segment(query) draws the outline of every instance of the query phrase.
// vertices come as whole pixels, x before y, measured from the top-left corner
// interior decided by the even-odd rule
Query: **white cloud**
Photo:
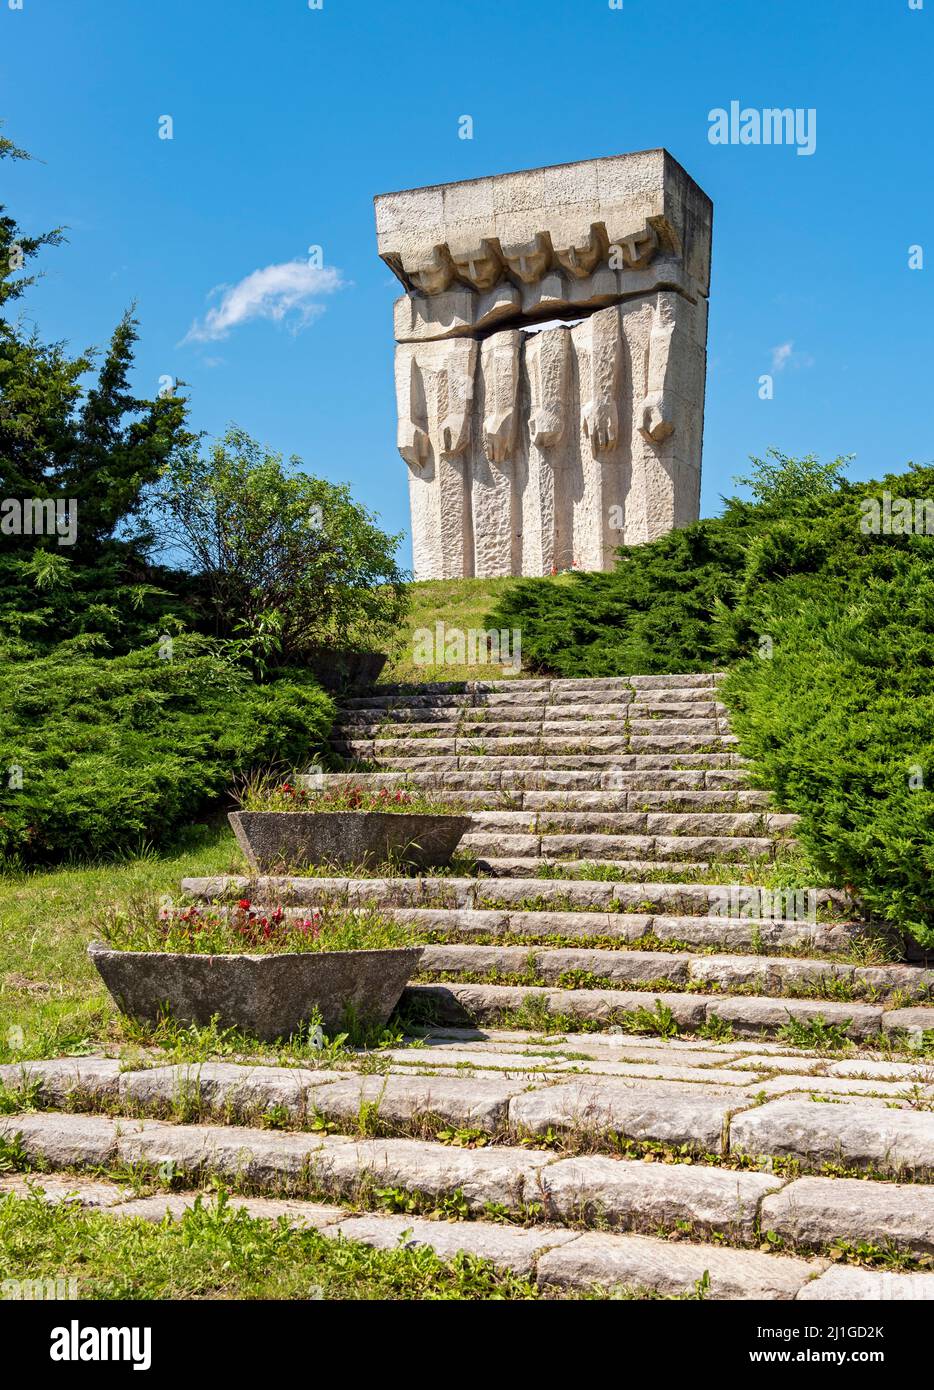
[[[772,349],[772,368],[773,372],[779,372],[786,366],[792,355],[793,349],[793,342],[789,341]]]
[[[772,372],[777,373],[783,371],[785,367],[789,365],[796,369],[808,369],[814,366],[814,358],[808,353],[794,350],[794,342],[790,340],[771,349],[772,357]]]
[[[276,322],[288,321],[292,331],[298,331],[325,310],[319,299],[345,286],[339,270],[314,266],[305,260],[298,259],[255,270],[234,285],[221,285],[211,292],[211,296],[220,295],[219,302],[208,310],[203,319],[193,323],[183,342],[206,342],[226,338],[233,328],[256,319],[267,319]]]

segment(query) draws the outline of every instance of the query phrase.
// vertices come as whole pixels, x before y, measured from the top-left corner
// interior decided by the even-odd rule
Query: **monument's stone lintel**
[[[616,546],[650,540],[698,515],[712,208],[710,201],[671,156],[662,149],[379,195],[375,200],[379,253],[406,287],[394,310],[399,451],[409,467],[416,578],[543,574],[566,568],[609,569]]]

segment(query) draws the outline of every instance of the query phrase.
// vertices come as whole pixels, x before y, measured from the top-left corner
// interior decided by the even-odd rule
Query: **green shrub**
[[[826,466],[773,454],[771,462],[758,461],[751,483],[757,502],[727,501],[722,517],[696,523],[644,547],[624,549],[614,574],[574,576],[562,585],[530,579],[507,593],[489,624],[521,628],[524,664],[570,677],[729,669],[722,693],[758,784],[773,789],[781,807],[802,815],[798,836],[829,882],[853,886],[871,910],[927,946],[934,946],[934,791],[934,535],[873,534],[862,529],[864,506],[887,490],[894,498],[934,499],[934,468],[916,466],[878,482],[854,484],[839,479],[840,460]]]
[[[205,452],[197,445],[176,454],[166,465],[150,496],[150,517],[165,559],[182,554],[203,587],[214,633],[239,639],[259,671],[317,657],[326,665],[335,649],[346,647],[374,650],[394,634],[409,605],[405,576],[393,557],[400,537],[385,534],[369,511],[351,498],[349,487],[309,475],[294,456],[285,467],[282,456],[263,447],[242,430],[233,426]]]
[[[614,574],[570,574],[560,581],[533,579],[520,581],[506,593],[486,625],[521,630],[523,664],[556,672],[564,677],[605,676],[711,670],[718,664],[718,638],[713,622],[718,601],[729,598],[735,577],[742,569],[747,513],[754,509],[736,503],[728,522],[714,518],[674,531],[650,545],[625,549]]]
[[[26,864],[124,853],[161,839],[217,799],[237,774],[282,761],[293,767],[321,750],[333,720],[333,704],[306,672],[292,669],[270,684],[258,685],[230,659],[223,645],[202,637],[175,638],[172,660],[161,659],[156,646],[115,658],[88,657],[64,648],[46,658],[0,665],[0,858]]]
[[[759,784],[772,788],[781,804],[803,815],[797,837],[833,882],[854,886],[870,910],[929,947],[934,947],[934,793],[931,789],[934,771],[934,538],[918,535],[893,546],[888,537],[871,538],[876,550],[849,547],[849,564],[841,556],[812,573],[792,575],[747,599],[772,657],[746,657],[733,668],[722,690],[744,753],[752,758]],[[903,490],[896,495],[908,496],[905,478],[885,480]]]

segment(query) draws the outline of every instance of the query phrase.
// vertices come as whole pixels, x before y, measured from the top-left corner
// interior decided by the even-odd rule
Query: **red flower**
[[[241,910],[245,911],[249,910],[251,904],[251,900],[245,898],[238,901],[238,905]]]

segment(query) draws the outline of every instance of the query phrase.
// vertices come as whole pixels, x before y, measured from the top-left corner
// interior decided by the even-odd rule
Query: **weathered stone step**
[[[376,712],[378,717],[392,718],[399,715],[405,718],[411,710],[434,710],[443,713],[467,716],[500,710],[503,717],[523,717],[522,710],[537,712],[540,718],[544,710],[579,709],[586,706],[607,710],[674,711],[685,707],[714,708],[719,715],[725,708],[713,688],[672,687],[658,690],[631,690],[593,691],[561,690],[528,692],[517,687],[511,690],[476,694],[427,692],[427,687],[421,687],[425,693],[390,697],[376,695],[346,698],[340,706],[340,718],[362,710]]]
[[[929,1110],[893,1109],[857,1104],[838,1105],[779,1098],[736,1116],[730,1126],[730,1151],[738,1155],[765,1155],[796,1158],[808,1169],[841,1165],[890,1175],[930,1177],[934,1172],[934,1114]]]
[[[507,1148],[461,1151],[464,1156],[456,1167],[472,1179],[475,1210],[481,1210],[485,1195],[518,1215],[533,1191],[544,1221],[603,1226],[632,1231],[674,1229],[679,1222],[689,1222],[698,1237],[714,1231],[740,1246],[755,1240],[759,1205],[767,1195],[781,1191],[784,1178],[711,1166],[659,1165],[595,1155],[567,1158],[529,1150],[534,1162],[522,1161],[523,1149]],[[328,1147],[315,1139],[302,1145],[299,1135],[289,1135],[290,1143],[265,1143],[261,1137],[269,1131],[213,1126],[161,1126],[161,1134],[150,1121],[123,1119],[128,1130],[143,1128],[141,1144],[130,1138],[125,1148],[134,1152],[158,1144],[161,1162],[173,1162],[177,1172],[194,1179],[209,1175],[218,1156],[223,1162],[238,1139],[247,1164],[258,1162],[274,1180],[276,1156],[280,1153],[283,1187],[300,1193],[301,1185],[293,1183],[295,1152],[307,1151],[310,1162],[323,1159]],[[392,1166],[393,1176],[399,1175],[399,1152],[412,1166],[399,1186],[441,1198],[453,1189],[443,1187],[445,1148],[433,1142],[390,1139],[356,1146],[360,1167],[354,1173],[346,1162],[338,1165],[341,1182],[324,1188],[322,1195],[353,1197],[366,1170],[384,1181],[385,1167],[373,1170],[373,1159]],[[55,1115],[43,1115],[23,1132],[36,1156],[54,1153],[64,1137]],[[446,1083],[449,1088],[466,1092],[497,1084],[474,1079]],[[512,1197],[503,1202],[504,1175],[513,1172]],[[117,1134],[107,1154],[126,1161]],[[403,1078],[411,1090],[416,1081],[427,1094],[428,1078]],[[332,1142],[344,1158],[352,1141]],[[325,1107],[330,1088],[324,1088],[318,1097]],[[74,1143],[75,1126],[67,1125],[69,1142]],[[361,1097],[374,1089],[372,1085],[358,1087]],[[437,1093],[444,1091],[444,1082],[434,1082]]]
[[[931,1249],[934,1188],[886,1185],[839,1189],[839,1177],[812,1179],[724,1167],[729,1161],[792,1158],[811,1170],[826,1165],[919,1183],[934,1171],[934,1115],[928,1110],[895,1109],[849,1096],[837,1106],[791,1097],[758,1104],[751,1092],[712,1081],[712,1085],[626,1080],[610,1076],[553,1076],[536,1083],[474,1076],[345,1077],[314,1088],[301,1119],[330,1116],[353,1130],[363,1109],[394,1124],[425,1116],[499,1134],[511,1141],[480,1148],[454,1147],[437,1141],[207,1123],[177,1124],[140,1115],[140,1105],[118,1115],[29,1111],[0,1116],[0,1136],[17,1147],[28,1163],[57,1169],[111,1169],[120,1165],[169,1166],[176,1180],[223,1176],[241,1188],[321,1198],[356,1198],[370,1182],[396,1186],[438,1202],[460,1191],[469,1211],[481,1215],[489,1203],[522,1215],[531,1201],[546,1219],[652,1231],[684,1221],[742,1244],[755,1239],[757,1227],[774,1231],[795,1246],[818,1248],[862,1230],[921,1254]],[[659,1164],[592,1153],[569,1157],[554,1149],[515,1146],[510,1137],[540,1138],[560,1134],[578,1143],[616,1136],[635,1144],[662,1145],[707,1159],[706,1164]],[[148,1079],[143,1106],[176,1104],[181,1091],[177,1068],[162,1068]],[[200,1069],[190,1067],[184,1084],[198,1092]],[[148,1074],[138,1071],[122,1086],[127,1096]]]
[[[659,796],[672,792],[717,793],[733,792],[759,801],[745,801],[745,805],[768,805],[767,792],[747,790],[749,775],[745,768],[694,768],[682,769],[632,767],[632,758],[626,758],[626,765],[608,770],[492,768],[486,763],[475,769],[459,771],[455,769],[437,770],[431,768],[322,773],[322,788],[329,789],[358,785],[375,788],[409,785],[434,791],[497,790],[508,792],[603,792],[612,797],[652,795]],[[636,810],[643,803],[636,801]]]
[[[198,899],[210,901],[248,896],[259,902],[318,904],[329,901],[390,906],[525,910],[592,911],[749,919],[752,928],[758,922],[764,931],[771,921],[804,920],[818,910],[845,916],[851,906],[845,892],[829,889],[774,890],[743,883],[709,885],[678,882],[627,883],[597,880],[453,877],[403,877],[378,879],[330,877],[219,875],[181,880],[182,891]]]
[[[643,691],[608,696],[604,699],[591,699],[586,691],[577,702],[565,697],[549,704],[548,699],[519,703],[464,703],[464,696],[457,695],[443,702],[443,696],[432,696],[431,703],[407,705],[372,705],[365,703],[341,705],[335,712],[335,719],[340,724],[472,724],[498,723],[503,720],[532,724],[536,721],[658,719],[709,720],[727,719],[727,706],[713,698],[697,699],[704,691],[686,691],[684,699],[677,699],[677,691],[664,691],[659,696]]]
[[[698,1263],[705,1265],[699,1280],[707,1286],[706,1298],[790,1297],[803,1264],[807,1274],[795,1297],[800,1300],[934,1300],[934,1273],[877,1271],[851,1265],[827,1265],[826,1260],[763,1255],[750,1263],[750,1252],[721,1245],[671,1243],[664,1240],[605,1232],[597,1236],[546,1224],[523,1227],[481,1220],[453,1222],[372,1212],[358,1214],[345,1207],[306,1200],[230,1195],[227,1206],[256,1220],[286,1221],[292,1229],[307,1229],[379,1249],[393,1250],[402,1245],[428,1247],[444,1260],[463,1252],[531,1279],[553,1292],[584,1290],[595,1284],[610,1291],[620,1288],[672,1295],[695,1293],[695,1276]],[[0,1195],[43,1196],[52,1203],[66,1202],[70,1208],[100,1211],[116,1219],[178,1220],[199,1202],[211,1209],[210,1195],[192,1191],[137,1197],[116,1183],[91,1183],[68,1174],[44,1174],[27,1182],[21,1178],[0,1179]],[[877,1241],[880,1227],[860,1220],[864,1204],[872,1215],[881,1209],[881,1228],[890,1242],[917,1253],[929,1249],[915,1219],[902,1219],[902,1205],[920,1192],[927,1211],[929,1188],[898,1188],[890,1184],[860,1182],[852,1195],[858,1203],[842,1216],[840,1239]],[[848,1189],[856,1185],[845,1180],[801,1179],[778,1196],[810,1182]],[[548,1253],[561,1249],[563,1258],[546,1263]],[[826,1225],[826,1213],[818,1213],[819,1225]]]
[[[629,771],[653,771],[666,772],[687,770],[740,769],[746,765],[737,754],[726,752],[680,753],[676,755],[664,755],[656,753],[589,753],[508,755],[480,754],[412,754],[408,756],[388,755],[379,750],[378,754],[341,754],[369,763],[377,761],[381,768],[408,772],[423,769],[437,773],[484,770],[489,771],[513,770],[520,771],[587,771],[608,770],[610,775],[617,776]]]
[[[706,1025],[722,1023],[739,1035],[768,1037],[779,1034],[792,1020],[806,1025],[818,1019],[837,1026],[842,1036],[858,1040],[882,1032],[883,1010],[880,1005],[811,999],[654,991],[627,991],[620,989],[574,989],[537,986],[454,983],[410,985],[403,995],[403,1004],[424,1020],[457,1025],[490,1024],[533,1009],[543,1017],[569,1018],[604,1027],[642,1021],[646,1012],[668,1011],[677,1030],[695,1033]]]
[[[759,961],[764,953],[780,956],[782,949],[828,955],[852,948],[863,930],[858,923],[720,916],[665,915],[639,912],[589,911],[506,910],[445,907],[404,907],[381,904],[380,909],[387,918],[412,926],[419,937],[483,939],[483,944],[587,943],[591,939],[611,940],[623,944],[639,943],[645,938],[706,951],[717,948],[732,954],[754,952],[753,960]],[[881,967],[896,989],[907,986],[899,972],[915,971],[914,967],[896,965]],[[273,898],[251,898],[255,908],[269,911],[279,904],[280,889]],[[286,917],[303,916],[308,905],[284,908]],[[239,893],[249,881],[237,879],[235,892]],[[325,902],[334,894],[329,889],[318,901]],[[916,972],[907,979],[918,979]]]
[[[468,736],[481,733],[484,737],[583,734],[589,733],[611,735],[618,732],[692,733],[710,735],[730,731],[726,717],[717,715],[713,707],[696,704],[665,709],[638,705],[621,706],[616,710],[600,707],[604,713],[577,707],[563,706],[535,710],[529,707],[486,710],[413,710],[400,717],[395,713],[376,710],[345,711],[344,717],[336,721],[335,728],[347,738]],[[703,718],[698,711],[709,711]],[[678,710],[690,712],[678,715]]]
[[[803,952],[830,954],[852,948],[860,933],[858,924],[793,921],[762,921],[724,917],[656,916],[642,913],[515,911],[380,906],[384,916],[412,927],[419,939],[440,937],[454,942],[474,939],[484,946],[521,946],[527,958],[529,944],[587,945],[595,938],[625,944],[637,943],[638,954],[653,950],[644,938],[685,948],[698,947],[707,952],[717,948],[734,958],[755,949],[749,965],[743,968],[746,982],[767,976],[765,960],[781,955],[781,950],[798,949],[803,955],[793,958],[796,964],[812,964],[819,975],[823,960],[809,961]],[[916,990],[920,998],[930,987],[930,972],[895,964],[878,967],[860,967],[868,989],[879,993]],[[832,978],[850,980],[854,966],[842,965]],[[286,919],[306,915],[307,907],[285,907]],[[278,904],[253,900],[256,910],[269,911]]]
[[[483,727],[504,722],[522,727],[544,723],[616,723],[630,719],[644,721],[674,719],[686,722],[726,722],[726,706],[714,701],[690,699],[680,702],[656,699],[642,699],[627,695],[607,703],[583,702],[578,705],[566,702],[526,704],[468,705],[457,703],[389,707],[376,705],[342,706],[336,712],[336,723],[340,726],[385,728],[395,726]]]
[[[406,723],[353,723],[336,725],[331,740],[342,743],[375,740],[378,744],[423,742],[432,747],[448,748],[451,739],[489,744],[516,746],[514,751],[528,751],[528,745],[540,746],[548,741],[560,740],[563,747],[582,739],[612,739],[618,742],[632,737],[688,735],[706,743],[730,732],[724,720],[678,720],[674,719],[634,720],[610,720],[521,721],[507,720],[468,723],[462,722],[416,724]]]
[[[576,710],[585,718],[602,711],[609,718],[628,711],[645,714],[658,712],[689,717],[722,716],[728,712],[712,688],[670,688],[659,690],[621,690],[603,693],[590,691],[513,692],[440,694],[425,693],[391,697],[376,695],[345,699],[336,715],[340,720],[350,719],[359,713],[371,714],[374,720],[431,720],[433,714],[442,719],[477,718],[532,719],[546,717],[562,718],[573,717]]]
[[[509,678],[460,682],[427,682],[416,685],[386,683],[373,688],[377,695],[366,695],[349,700],[347,704],[356,705],[358,700],[396,698],[414,699],[442,695],[468,696],[497,694],[518,695],[547,692],[572,695],[579,692],[687,690],[714,689],[724,678],[724,673],[690,673],[686,674],[640,675],[625,677],[595,678],[525,679]]]
[[[754,863],[735,855],[718,855],[716,860],[695,859],[686,854],[675,858],[597,859],[592,857],[570,858],[547,854],[526,857],[509,855],[478,854],[465,844],[465,852],[472,855],[479,874],[488,878],[504,877],[538,879],[546,865],[553,878],[562,880],[606,876],[629,882],[640,881],[658,873],[670,876],[708,876],[721,869],[724,858],[729,858],[728,871],[743,875],[753,872],[756,865],[766,861],[762,856]]]
[[[718,1247],[666,1242],[643,1237],[591,1232],[542,1256],[538,1265],[537,1280],[553,1288],[570,1290],[593,1285],[610,1290],[620,1287],[646,1289],[667,1297],[688,1296],[705,1285],[704,1297],[717,1300],[877,1300],[881,1299],[934,1300],[934,1274],[878,1271],[851,1266],[831,1266],[821,1271],[817,1262]]]
[[[426,945],[418,967],[419,975],[476,976],[533,974],[541,984],[563,984],[569,975],[594,976],[616,984],[698,987],[728,993],[753,990],[768,996],[800,995],[807,990],[818,996],[843,984],[852,990],[854,999],[884,999],[896,994],[909,999],[928,1000],[934,987],[934,971],[903,964],[870,967],[803,958],[751,955],[697,955],[664,951],[587,948],[528,948],[521,945]]]
[[[417,757],[442,756],[494,757],[543,755],[547,758],[572,754],[639,754],[724,753],[738,742],[733,734],[701,733],[669,734],[637,731],[628,733],[623,729],[611,734],[547,734],[529,737],[464,736],[390,737],[371,739],[331,737],[332,747],[344,756],[381,759],[412,755]]]
[[[477,936],[499,941],[513,938],[537,941],[557,939],[576,941],[599,937],[629,943],[648,937],[704,949],[719,948],[736,952],[755,948],[759,951],[781,952],[783,948],[829,953],[850,948],[860,929],[853,924],[692,916],[670,916],[636,913],[519,911],[419,908],[386,908],[386,912],[395,919],[410,924],[420,932],[452,938]]]
[[[747,834],[761,827],[767,815],[770,829],[783,830],[797,823],[797,817],[781,818],[777,813],[768,811],[768,799],[743,803],[734,792],[636,794],[606,791],[572,791],[530,792],[489,789],[434,789],[433,797],[473,812],[522,812],[527,824],[531,813],[550,811],[554,813],[546,818],[551,825],[559,825],[559,816],[585,812],[589,821],[568,822],[566,828],[636,828],[635,820],[651,813],[655,816],[680,814],[686,818],[710,816],[709,822],[699,821],[701,831],[713,828],[714,818],[723,817],[725,828],[714,833],[733,833],[726,823],[728,818],[739,817],[732,827]],[[672,822],[674,832],[685,827]],[[627,817],[614,822],[613,816]],[[685,799],[691,796],[697,797],[695,802]]]
[[[699,1278],[707,1297],[720,1300],[758,1297],[923,1299],[934,1297],[934,1274],[877,1272],[850,1266],[825,1267],[826,1261],[805,1261],[787,1256],[753,1256],[753,1252],[699,1244],[673,1246],[659,1239],[608,1233],[599,1241],[563,1227],[540,1225],[526,1228],[487,1221],[449,1222],[378,1213],[356,1214],[343,1207],[295,1199],[249,1198],[230,1195],[227,1205],[259,1220],[286,1220],[293,1229],[313,1229],[325,1235],[388,1251],[405,1246],[425,1246],[445,1261],[462,1252],[535,1282],[553,1296],[598,1287],[615,1290],[693,1297]],[[45,1177],[37,1185],[0,1179],[0,1191],[17,1191],[23,1196],[40,1190],[56,1202],[63,1191],[75,1204],[101,1210],[115,1219],[133,1217],[150,1221],[177,1220],[199,1200],[210,1208],[210,1199],[197,1192],[172,1192],[144,1198],[127,1197],[127,1190],[110,1183],[103,1202],[99,1200],[104,1186]],[[570,1256],[576,1245],[577,1257],[546,1263],[550,1254],[564,1247]],[[694,1277],[699,1263],[705,1265],[701,1276]]]
[[[694,1297],[701,1286],[706,1298],[721,1300],[757,1298],[821,1298],[821,1285],[829,1276],[851,1276],[842,1280],[850,1293],[827,1292],[827,1297],[871,1296],[852,1293],[868,1279],[874,1289],[884,1279],[887,1298],[934,1298],[934,1274],[880,1274],[851,1267],[827,1268],[827,1260],[775,1255],[702,1243],[674,1246],[658,1238],[613,1233],[589,1234],[547,1224],[524,1227],[480,1220],[454,1222],[370,1212],[357,1213],[338,1206],[293,1199],[233,1197],[228,1198],[229,1206],[259,1220],[285,1220],[293,1229],[315,1229],[327,1239],[340,1239],[391,1252],[401,1245],[427,1247],[445,1261],[464,1253],[531,1280],[552,1296],[598,1288],[609,1292]],[[112,1184],[115,1191],[99,1208],[113,1219],[177,1220],[205,1196],[195,1192],[174,1192],[134,1199]],[[72,1183],[74,1203],[95,1207],[94,1194],[87,1184]],[[53,1176],[28,1190],[52,1189],[50,1200],[60,1200]],[[8,1180],[0,1188],[18,1189]]]
[[[547,811],[484,808],[470,812],[471,833],[500,832],[548,838],[555,835],[650,836],[737,836],[768,837],[790,831],[798,822],[798,816],[733,811],[724,813],[655,811],[571,811],[563,808]]]
[[[790,1245],[798,1247],[827,1247],[840,1240],[878,1245],[884,1240],[920,1255],[934,1253],[934,1187],[917,1184],[903,1185],[854,1179],[802,1177],[764,1199],[760,1210],[762,1231],[775,1233]]]
[[[747,862],[758,858],[769,859],[774,855],[775,841],[767,836],[752,836],[739,834],[705,835],[682,833],[646,835],[557,833],[539,834],[511,834],[504,831],[467,831],[460,841],[457,849],[484,858],[508,858],[513,856],[552,862],[563,860],[614,861],[640,860],[644,861],[715,860]]]
[[[920,1301],[934,1299],[934,1275],[927,1273],[902,1273],[845,1265],[833,1265],[816,1279],[807,1283],[796,1296],[798,1301]]]

